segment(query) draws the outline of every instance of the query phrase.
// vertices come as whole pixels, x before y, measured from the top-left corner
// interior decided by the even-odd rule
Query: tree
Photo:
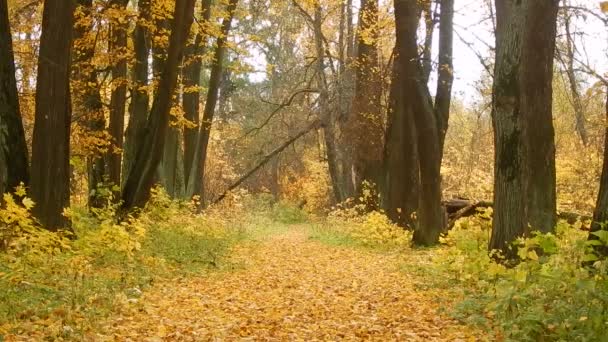
[[[362,183],[366,181],[376,185],[380,184],[382,171],[382,153],[384,146],[384,125],[381,113],[381,87],[378,57],[378,0],[361,0],[357,35],[358,51],[355,63],[356,77],[355,93],[352,106],[352,111],[347,130],[347,138],[352,146],[351,155],[353,162],[353,167],[356,174],[355,184],[358,190],[355,192],[360,192]]]
[[[396,28],[396,47],[399,58],[403,84],[402,100],[410,106],[413,114],[416,130],[420,177],[419,205],[417,215],[417,227],[414,234],[414,243],[421,245],[432,245],[437,243],[440,235],[446,223],[441,202],[441,156],[439,127],[428,88],[419,59],[416,35],[418,24],[418,5],[416,0],[396,0],[394,4],[395,8]]]
[[[113,146],[108,155],[108,177],[111,184],[120,188],[121,184],[122,157],[122,153],[124,138],[124,125],[126,110],[127,88],[127,39],[128,21],[122,17],[129,0],[111,0],[110,7],[117,13],[116,17],[111,18],[109,44],[112,79],[112,87],[110,108],[109,132],[112,139]]]
[[[205,31],[210,23],[211,7],[212,3],[211,0],[203,0],[201,4],[201,23],[193,43],[187,46],[184,58],[183,85],[184,89],[182,98],[182,102],[185,118],[192,123],[195,127],[185,127],[183,132],[184,138],[184,157],[185,183],[188,184],[188,178],[194,159],[198,139],[198,132],[200,124],[200,110],[201,92],[200,83],[202,67],[202,57],[206,54],[207,42],[209,35]]]
[[[405,76],[402,70],[401,56],[395,51],[391,88],[389,96],[388,123],[387,128],[384,161],[385,180],[384,186],[381,190],[383,206],[389,218],[403,227],[415,228],[415,221],[412,216],[418,208],[420,185],[420,177],[416,130],[413,116],[412,107],[405,102],[403,97],[404,91]]]
[[[493,89],[492,110],[495,134],[495,155],[494,220],[489,248],[500,250],[510,259],[516,257],[515,250],[509,247],[516,238],[530,233],[530,228],[544,232],[552,231],[556,223],[555,156],[554,133],[552,118],[552,83],[558,1],[528,1],[496,0],[496,58]]]
[[[149,109],[149,93],[146,88],[149,84],[149,75],[148,75],[151,40],[150,33],[148,26],[151,20],[151,5],[150,0],[138,0],[138,19],[133,34],[134,62],[132,68],[132,85],[130,90],[131,98],[129,109],[129,119],[125,136],[123,159],[123,169],[122,173],[123,183],[125,182],[130,172],[138,150],[145,133],[145,128],[148,117]]]
[[[205,164],[207,157],[209,141],[213,120],[218,99],[219,91],[227,40],[238,3],[238,0],[230,0],[227,6],[227,15],[223,19],[220,35],[217,40],[216,47],[209,83],[208,91],[202,121],[198,135],[199,139],[195,156],[190,173],[187,193],[200,196],[200,202],[199,211],[204,206],[205,200],[203,183],[205,172]]]
[[[33,138],[31,186],[30,193],[35,205],[33,213],[44,227],[51,231],[67,227],[68,221],[63,215],[63,210],[70,204],[70,134],[71,114],[70,77],[74,3],[70,1],[56,0],[45,0],[44,5],[39,52],[36,94],[35,122]]]
[[[593,216],[589,238],[590,241],[596,240],[600,240],[599,231],[607,231],[605,225],[608,221],[608,125],[605,129],[603,165],[600,182],[600,187]],[[608,257],[608,247],[601,244],[593,247],[598,256]],[[606,89],[605,116],[608,121],[608,79],[601,78]]]
[[[72,53],[73,63],[72,87],[75,91],[73,95],[73,105],[76,111],[83,113],[87,135],[96,137],[101,141],[105,136],[105,129],[106,123],[99,83],[93,60],[95,56],[95,44],[90,44],[90,38],[96,34],[93,29],[92,6],[93,0],[78,0],[78,15],[75,20],[73,52]],[[92,146],[87,150],[88,206],[94,208],[103,206],[105,202],[98,190],[99,185],[103,183],[106,172],[106,162],[102,151],[108,146]]]
[[[7,0],[0,0],[0,196],[6,192],[10,192],[21,183],[28,184],[29,180],[28,154],[18,97],[10,24],[9,21]]]
[[[176,0],[167,57],[163,70],[160,77],[159,84],[149,116],[143,141],[137,153],[133,167],[126,181],[122,194],[122,210],[129,210],[135,208],[142,208],[146,203],[150,195],[150,191],[153,185],[156,172],[162,157],[169,124],[172,99],[176,87],[178,68],[179,64],[182,59],[184,46],[193,21],[194,0]]]

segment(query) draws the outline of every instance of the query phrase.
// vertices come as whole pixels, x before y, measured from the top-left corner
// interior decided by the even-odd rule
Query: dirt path
[[[404,341],[472,341],[465,330],[452,321],[438,316],[431,299],[414,290],[411,280],[397,269],[397,256],[363,251],[354,249],[330,247],[308,239],[304,229],[294,229],[260,243],[250,243],[236,249],[234,259],[245,266],[242,270],[231,272],[220,272],[211,276],[159,284],[148,291],[132,309],[126,309],[107,326],[106,338],[113,340],[155,341],[290,341],[351,340]]]

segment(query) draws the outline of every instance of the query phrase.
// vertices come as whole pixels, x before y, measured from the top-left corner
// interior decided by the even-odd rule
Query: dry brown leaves
[[[472,333],[455,322],[437,314],[437,308],[430,298],[414,290],[412,280],[397,270],[398,256],[351,249],[330,247],[308,240],[304,232],[294,230],[259,244],[249,244],[235,250],[235,258],[247,266],[242,270],[226,273],[219,272],[211,277],[178,280],[157,285],[145,294],[139,303],[126,308],[107,325],[104,335],[96,335],[95,340],[144,341],[309,341],[332,340],[425,341],[466,341],[475,340]]]

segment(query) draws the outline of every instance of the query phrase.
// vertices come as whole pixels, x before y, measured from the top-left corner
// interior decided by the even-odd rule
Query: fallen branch
[[[286,149],[294,143],[299,139],[307,134],[313,130],[318,128],[322,125],[320,120],[315,120],[315,121],[274,150],[266,155],[257,165],[250,170],[244,175],[235,182],[224,192],[215,200],[211,204],[216,204],[222,201],[229,193],[237,188],[250,177],[254,174],[261,168],[269,162],[272,158]]]
[[[489,208],[493,207],[493,203],[486,201],[479,201],[477,202],[465,199],[453,199],[442,202],[446,209],[448,216],[448,229],[452,229],[457,221],[459,219],[476,215],[480,211],[477,209]],[[591,216],[573,212],[558,212],[558,219],[563,220],[571,224],[573,224],[580,220],[582,222],[592,220]],[[587,229],[589,227],[584,226],[583,229]]]

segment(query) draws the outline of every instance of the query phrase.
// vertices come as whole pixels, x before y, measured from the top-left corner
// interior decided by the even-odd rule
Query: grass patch
[[[221,208],[204,216],[192,215],[190,205],[170,201],[163,193],[157,192],[149,206],[137,219],[131,219],[121,224],[115,223],[113,209],[109,208],[90,214],[85,208],[75,208],[70,213],[77,238],[72,240],[38,229],[27,211],[11,207],[0,211],[0,216],[12,233],[0,235],[0,239],[7,247],[4,252],[0,251],[0,342],[5,335],[25,336],[31,340],[84,339],[87,333],[98,330],[101,323],[119,307],[138,300],[145,289],[161,279],[193,275],[228,267],[227,256],[231,247],[246,236],[243,227],[232,225],[238,213],[220,213]]]

